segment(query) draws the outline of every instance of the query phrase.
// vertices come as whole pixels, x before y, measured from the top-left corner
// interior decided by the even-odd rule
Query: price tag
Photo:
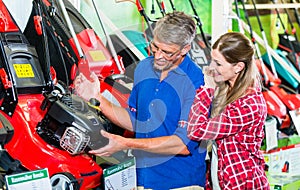
[[[11,175],[7,175],[5,176],[6,180],[6,183],[8,190],[25,190],[23,189],[30,190],[52,190],[52,189],[48,172],[48,169],[41,169],[43,170],[38,170],[27,172],[16,174]]]
[[[130,159],[121,163],[110,167],[103,170],[104,182],[105,186],[105,190],[132,190],[136,189],[136,168],[135,159],[134,157]]]

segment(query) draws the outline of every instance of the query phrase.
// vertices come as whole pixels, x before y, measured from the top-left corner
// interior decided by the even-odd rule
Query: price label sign
[[[52,190],[52,189],[49,176],[48,171],[47,169],[41,169],[43,170],[38,170],[27,172],[16,174],[11,175],[7,175],[5,176],[6,180],[6,183],[8,190],[25,190],[23,189],[30,190]]]
[[[110,167],[103,170],[104,181],[105,185],[105,190],[132,190],[136,189],[136,168],[135,159],[134,157],[130,159],[121,163]]]

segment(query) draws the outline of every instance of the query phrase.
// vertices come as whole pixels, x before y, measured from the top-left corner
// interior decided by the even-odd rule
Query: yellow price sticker
[[[89,51],[89,53],[91,57],[93,60],[94,61],[106,61],[106,58],[103,52],[104,51],[99,50],[95,50],[93,51]]]
[[[264,156],[264,158],[265,162],[269,162],[269,157],[268,156]]]
[[[34,77],[34,73],[31,65],[29,64],[13,64],[14,69],[18,78],[32,78]]]

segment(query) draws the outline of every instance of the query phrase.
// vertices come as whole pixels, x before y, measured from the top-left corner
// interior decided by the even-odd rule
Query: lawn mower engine
[[[42,121],[38,123],[37,132],[47,143],[59,148],[64,149],[72,155],[83,153],[92,149],[96,149],[105,146],[109,141],[100,134],[100,130],[109,128],[110,122],[98,113],[96,109],[88,105],[82,98],[70,93],[61,94],[59,90],[53,90],[50,94],[46,94],[41,109],[48,109],[47,113]]]

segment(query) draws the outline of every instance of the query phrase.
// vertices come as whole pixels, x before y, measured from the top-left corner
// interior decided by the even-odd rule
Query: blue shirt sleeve
[[[191,82],[184,87],[186,87],[185,91],[186,91],[182,105],[181,113],[177,128],[175,132],[175,136],[176,134],[183,142],[186,145],[190,152],[196,148],[199,144],[199,142],[194,141],[190,140],[187,136],[187,123],[190,110],[196,94],[196,89],[197,89],[202,85],[204,85],[204,77],[201,69],[197,68],[195,68],[196,66],[192,64],[189,64],[189,68],[187,68],[187,72]],[[188,72],[189,71],[193,70],[192,71],[194,72]]]

